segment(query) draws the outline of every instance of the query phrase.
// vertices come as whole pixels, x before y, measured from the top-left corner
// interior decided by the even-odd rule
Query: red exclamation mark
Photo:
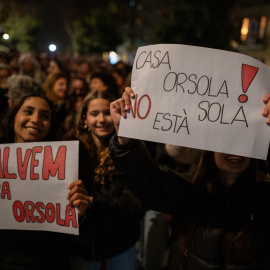
[[[256,75],[259,68],[251,66],[244,64],[242,64],[242,88],[244,93],[246,93],[251,83]],[[248,98],[247,95],[243,94],[238,97],[239,102],[243,103],[247,102]]]

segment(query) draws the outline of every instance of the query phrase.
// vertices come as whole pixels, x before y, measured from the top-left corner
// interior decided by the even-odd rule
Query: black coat
[[[69,235],[54,232],[36,231],[3,230],[0,230],[0,270],[45,270],[49,269],[60,270],[69,270],[69,250],[68,246],[70,242],[69,239]]]
[[[140,234],[140,220],[143,216],[144,212],[142,205],[126,187],[123,183],[118,180],[118,177],[114,177],[112,181],[102,186],[98,189],[93,186],[93,175],[91,167],[93,163],[86,150],[80,142],[79,178],[83,180],[85,187],[90,195],[94,198],[91,207],[87,210],[85,219],[80,226],[80,235],[72,237],[75,243],[73,252],[91,261],[99,261],[119,255],[130,248],[138,241]]]
[[[243,269],[261,269],[265,270],[270,268],[270,187],[269,183],[247,183],[244,178],[238,180],[229,196],[219,185],[214,186],[209,189],[205,188],[197,202],[196,213],[192,213],[189,209],[191,196],[193,196],[196,186],[187,181],[180,175],[164,167],[160,167],[153,163],[142,142],[138,141],[131,142],[130,145],[119,145],[115,136],[110,143],[110,147],[111,155],[117,170],[123,181],[138,199],[139,199],[148,207],[154,210],[171,214],[174,220],[172,231],[172,241],[169,262],[169,270],[204,270],[215,269],[220,270]],[[242,267],[240,263],[233,259],[230,255],[231,249],[223,250],[223,243],[224,235],[232,230],[236,234],[242,230],[234,226],[237,224],[236,219],[241,219],[250,225],[251,245],[250,266]],[[189,251],[189,255],[185,256],[179,242],[179,236],[184,225],[189,219],[196,223],[196,227],[195,234],[193,234],[193,243]]]

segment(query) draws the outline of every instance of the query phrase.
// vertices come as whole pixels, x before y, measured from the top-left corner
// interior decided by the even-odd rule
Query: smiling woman
[[[139,237],[139,222],[143,213],[142,208],[139,202],[126,188],[119,180],[115,173],[114,165],[111,159],[108,148],[109,141],[115,131],[114,126],[110,112],[110,104],[114,99],[108,91],[94,91],[86,96],[81,107],[74,130],[68,135],[67,139],[79,139],[82,147],[81,148],[85,149],[84,154],[80,159],[80,167],[82,164],[81,159],[85,162],[86,170],[90,173],[90,177],[84,183],[89,195],[89,199],[93,204],[87,209],[86,222],[87,226],[81,227],[80,236],[75,239],[74,251],[75,255],[72,258],[72,263],[74,270],[89,269],[99,269],[101,262],[105,260],[108,268],[112,270],[127,269],[132,270],[136,270],[136,251],[135,244]]]
[[[54,121],[50,120],[55,118],[51,116],[53,112],[53,107],[51,103],[46,97],[41,94],[35,93],[30,93],[25,95],[16,101],[13,105],[4,119],[3,118],[2,127],[7,127],[0,130],[0,143],[26,142],[46,140],[50,141],[55,140],[56,129],[56,125]]]
[[[15,117],[14,124],[14,129],[15,135],[14,142],[24,142],[39,141],[44,139],[48,134],[51,122],[51,110],[47,102],[43,99],[39,97],[31,97],[25,101],[17,113]]]
[[[65,270],[70,268],[67,246],[68,248],[69,236],[65,234],[44,231],[18,230],[0,230],[0,260],[1,264],[0,269],[17,269],[15,270],[30,269],[42,270],[49,269],[60,269]],[[40,93],[31,93],[23,96],[16,101],[10,109],[1,124],[0,135],[0,143],[8,144],[9,143],[18,143],[48,141],[55,140],[55,127],[51,101]],[[66,191],[69,204],[66,209],[71,209],[76,205],[79,211],[79,218],[83,215],[89,203],[85,196],[86,192],[81,180],[76,180],[70,184]],[[16,209],[19,208],[20,218],[18,215],[16,219],[19,223],[23,217],[34,219],[33,215],[28,213],[36,208],[41,202],[37,202],[36,207],[34,202],[24,202],[16,201],[14,205],[17,214],[19,215]],[[16,179],[20,176],[25,181],[25,174],[20,171],[19,175],[13,174],[7,175],[7,170],[5,173],[5,165],[3,165],[4,171],[4,175],[7,184],[9,178]],[[7,165],[9,149],[5,146],[4,157],[0,159]],[[35,155],[35,149],[40,152],[40,147],[32,147],[33,153],[30,163],[37,161],[33,158]],[[40,179],[39,174],[30,174],[30,178],[35,181]],[[46,168],[47,172],[55,166],[49,161],[46,166],[51,166]],[[9,162],[20,165],[22,162],[10,159]],[[27,158],[24,158],[23,165],[27,165]],[[28,158],[31,151],[32,150],[28,149]],[[50,203],[52,212],[54,206]],[[66,220],[68,223],[70,219],[68,216]],[[36,166],[29,166],[33,169]],[[25,217],[24,214],[24,205],[25,207]],[[60,223],[65,221],[58,220]],[[59,206],[56,205],[57,210]]]
[[[221,180],[224,186],[224,187],[229,188],[233,186],[238,178],[248,167],[250,162],[250,158],[239,156],[238,156],[215,152],[214,155],[215,162],[218,169]]]
[[[109,136],[114,132],[114,128],[113,121],[112,121],[109,108],[110,108],[110,101],[102,98],[98,98],[93,100],[89,104],[85,118],[85,125],[87,125],[89,129],[89,130],[92,134],[93,139],[97,147],[101,147],[104,142],[103,143],[104,139],[106,141]]]

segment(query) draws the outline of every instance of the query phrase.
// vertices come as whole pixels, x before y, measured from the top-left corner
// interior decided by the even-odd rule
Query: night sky
[[[65,52],[70,45],[70,41],[68,36],[64,28],[64,18],[63,20],[64,12],[64,5],[61,3],[64,1],[59,0],[57,1],[48,0],[44,1],[36,1],[38,16],[42,22],[40,31],[38,35],[38,49],[42,51],[47,51],[50,43],[53,43],[57,45],[59,51]]]
[[[106,1],[100,0],[98,2],[81,0],[24,0],[24,7],[31,7],[36,10],[37,18],[40,19],[41,24],[41,28],[38,34],[38,51],[48,51],[49,44],[53,43],[58,46],[58,51],[63,53],[67,51],[70,46],[70,39],[65,29],[65,20],[71,21],[72,19],[79,18],[83,16],[89,12],[92,6],[100,5],[104,5]]]
[[[109,1],[107,0],[100,0],[96,1],[86,0],[24,0],[24,7],[32,6],[34,10],[36,10],[37,15],[40,20],[42,25],[40,31],[38,35],[38,47],[37,45],[39,51],[48,51],[49,44],[54,43],[58,48],[59,53],[71,52],[66,50],[71,47],[71,41],[69,37],[65,28],[65,21],[68,21],[71,25],[74,20],[79,19],[84,17],[91,12],[92,9],[97,7],[101,8],[107,6]],[[118,4],[117,5],[122,6],[129,7],[129,0],[114,1]],[[14,0],[19,2],[22,0]],[[10,0],[3,0],[8,1]]]

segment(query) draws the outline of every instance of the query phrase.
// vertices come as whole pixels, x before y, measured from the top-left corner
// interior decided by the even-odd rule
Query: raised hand
[[[110,111],[112,119],[114,123],[117,134],[118,133],[120,122],[121,116],[126,117],[127,115],[127,111],[131,110],[130,109],[131,103],[131,98],[135,96],[134,92],[130,87],[126,87],[122,97],[111,103],[110,107]],[[125,144],[129,142],[131,140],[130,139],[122,137],[119,137],[118,139],[120,144]]]

